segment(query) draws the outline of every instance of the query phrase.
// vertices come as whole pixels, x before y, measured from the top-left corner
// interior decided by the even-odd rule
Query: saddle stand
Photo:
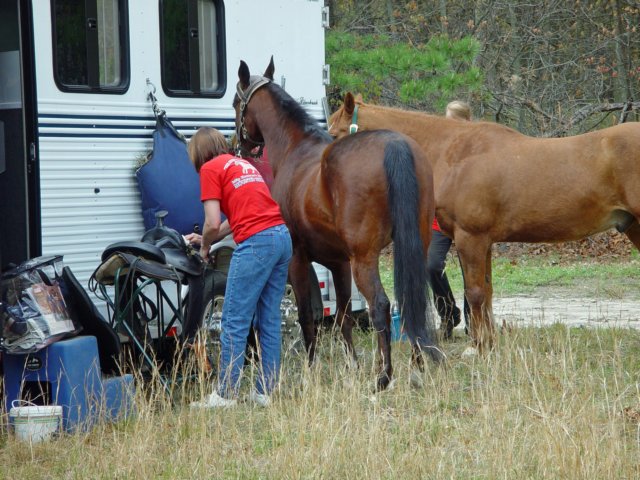
[[[172,354],[169,341],[175,346],[175,336],[177,322],[184,326],[182,294],[182,285],[185,280],[185,275],[173,266],[159,261],[164,259],[163,252],[152,245],[137,242],[113,244],[103,254],[103,262],[94,273],[92,277],[92,290],[100,290],[96,294],[107,303],[112,325],[117,331],[126,335],[151,371],[156,373],[166,391],[170,392],[167,378],[158,367],[158,360]],[[150,323],[153,319],[157,321],[155,335],[151,334]],[[168,294],[171,288],[175,288],[175,296]]]

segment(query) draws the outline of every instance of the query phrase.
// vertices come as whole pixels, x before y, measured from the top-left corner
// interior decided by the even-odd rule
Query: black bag
[[[69,267],[64,267],[62,275],[63,294],[66,300],[72,319],[82,326],[82,335],[90,335],[96,337],[101,369],[104,374],[110,375],[120,373],[118,363],[121,350],[120,339],[115,331],[99,311],[87,293],[82,287]]]
[[[77,334],[82,328],[72,319],[63,294],[64,284],[62,277],[63,265],[62,256],[44,256],[25,261],[17,267],[3,274],[0,278],[0,335],[2,339],[0,346],[4,351],[11,353],[33,353],[58,340]]]

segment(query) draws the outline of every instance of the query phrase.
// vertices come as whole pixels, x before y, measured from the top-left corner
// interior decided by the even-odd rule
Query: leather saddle
[[[162,273],[166,265],[170,270],[174,269],[182,275],[181,282],[188,276],[198,276],[202,274],[204,266],[202,261],[195,250],[190,246],[178,232],[171,228],[163,225],[163,218],[167,215],[166,210],[156,213],[157,222],[156,226],[145,233],[140,241],[127,241],[114,243],[106,247],[101,258],[103,264],[116,253],[127,254],[121,258],[128,259],[130,255],[134,258],[139,258],[144,271],[151,272],[151,276],[158,278],[166,276]]]

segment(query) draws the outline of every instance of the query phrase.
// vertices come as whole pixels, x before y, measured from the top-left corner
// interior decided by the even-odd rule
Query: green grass
[[[446,369],[427,363],[422,390],[410,387],[410,347],[404,342],[393,344],[394,389],[374,395],[372,390],[376,373],[376,334],[354,332],[360,368],[349,370],[342,345],[330,331],[320,338],[316,367],[308,369],[304,353],[284,356],[281,386],[270,409],[259,409],[243,401],[234,409],[209,412],[189,410],[188,403],[211,391],[211,378],[177,387],[169,399],[157,384],[138,386],[135,418],[117,423],[100,423],[87,432],[65,435],[51,442],[31,446],[17,441],[9,431],[6,412],[0,419],[0,480],[19,478],[90,478],[163,479],[202,478],[281,479],[350,478],[384,479],[399,478],[513,478],[536,479],[579,478],[640,478],[640,331],[626,328],[574,328],[556,323],[548,327],[515,327],[499,334],[495,350],[480,358],[461,355],[469,343],[462,331],[454,331],[454,340],[440,345],[448,357]],[[614,295],[636,295],[638,284],[638,258],[606,264],[579,262],[558,264],[554,259],[534,257],[515,260],[494,259],[494,281],[496,295],[535,294],[570,290],[587,285],[586,292]],[[462,283],[457,259],[450,257],[447,272],[455,292],[461,292]],[[381,272],[387,292],[392,292],[392,261],[386,256],[381,259]],[[250,377],[243,380],[242,399],[251,387]]]
[[[539,257],[531,256],[512,260],[504,258],[494,258],[492,265],[492,275],[494,295],[498,297],[505,297],[518,295],[553,294],[554,290],[559,296],[573,290],[575,296],[613,298],[637,297],[640,290],[640,261],[636,255],[627,260],[617,260],[606,263],[600,263],[589,261],[560,262],[552,257]],[[462,275],[457,256],[449,255],[447,259],[446,273],[454,292],[461,292],[463,288]],[[383,256],[380,261],[380,271],[383,285],[389,294],[393,296],[393,264],[391,256]]]
[[[460,336],[442,346],[448,357],[448,368],[438,368],[428,363],[421,390],[409,386],[409,349],[407,343],[395,343],[392,356],[397,380],[394,389],[373,396],[375,334],[357,333],[355,346],[360,353],[360,370],[347,370],[340,345],[330,334],[321,337],[318,367],[306,369],[303,354],[284,359],[281,388],[270,409],[259,409],[242,401],[235,409],[207,412],[189,410],[188,402],[211,388],[207,380],[176,393],[184,398],[173,403],[153,386],[137,393],[137,416],[128,422],[97,425],[88,432],[69,435],[34,447],[16,441],[4,428],[0,428],[0,478],[80,478],[173,479],[192,478],[291,479],[346,478],[388,479],[395,478],[514,478],[537,479],[578,478],[638,478],[640,472],[638,432],[640,415],[640,332],[626,329],[574,329],[558,325],[546,328],[520,328],[500,336],[495,350],[487,356],[470,358],[460,356],[468,342]],[[243,382],[243,396],[249,388],[249,381]]]

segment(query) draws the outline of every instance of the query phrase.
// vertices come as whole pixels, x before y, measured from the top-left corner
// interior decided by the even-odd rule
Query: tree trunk
[[[628,74],[630,67],[628,59],[629,37],[629,33],[625,31],[622,20],[623,11],[620,0],[615,0],[614,24],[614,44],[616,63],[617,83],[619,87],[615,89],[615,100],[619,102],[627,101],[631,99],[631,91],[630,80]]]

